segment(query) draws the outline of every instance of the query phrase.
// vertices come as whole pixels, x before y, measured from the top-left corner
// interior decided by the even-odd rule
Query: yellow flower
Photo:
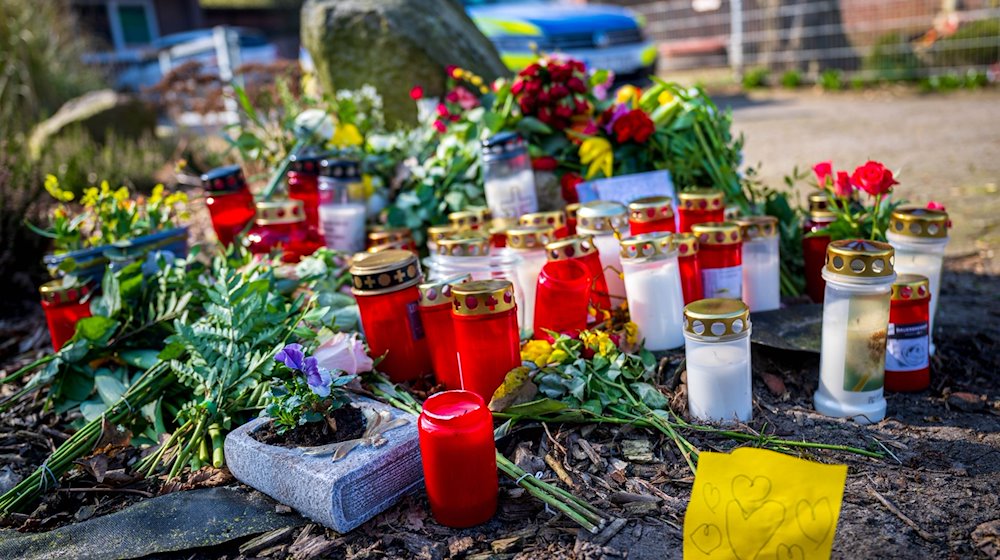
[[[452,73],[452,77],[455,79],[460,79],[468,72],[460,68],[455,68]]]
[[[62,219],[66,217],[67,215],[65,208],[63,206],[59,206],[54,209],[53,214],[54,218]]]
[[[73,200],[74,196],[72,192],[70,191],[63,190],[59,185],[58,179],[52,174],[47,174],[44,183],[44,187],[51,196],[58,201],[63,202],[68,202]]]
[[[549,363],[549,358],[553,353],[553,349],[550,343],[544,340],[529,340],[521,350],[521,360],[534,362],[538,367],[542,367]]]
[[[99,195],[98,189],[95,187],[88,187],[84,192],[81,202],[85,208],[90,208],[94,206],[97,202]]]
[[[475,86],[480,86],[483,84],[483,80],[480,76],[476,75],[472,75],[469,79],[470,83]]]
[[[549,363],[562,363],[570,357],[564,350],[560,349],[555,349],[549,357]]]
[[[109,183],[107,180],[101,181],[100,192],[101,196],[107,196],[111,194],[111,191]]]
[[[363,174],[362,178],[363,190],[363,194],[365,199],[369,198],[374,194],[375,188],[373,178],[370,174]]]
[[[485,94],[489,93],[490,89],[487,86],[483,85],[484,86],[480,86],[480,90],[481,94],[485,95]]]
[[[129,192],[127,187],[123,186],[115,191],[113,195],[114,200],[120,203],[128,202],[129,196]]]
[[[188,198],[185,192],[174,192],[167,196],[165,200],[165,204],[169,206],[173,206],[177,204],[183,204],[188,202]]]
[[[638,329],[637,325],[633,322],[630,321],[625,324],[624,328],[626,341],[629,345],[633,345],[637,343],[638,339]]]
[[[152,191],[152,192],[148,201],[149,204],[154,205],[159,204],[163,200],[164,184],[157,184]]]
[[[673,94],[669,91],[665,90],[658,95],[657,100],[660,105],[665,105],[671,103],[675,98]]]
[[[610,143],[607,139],[600,137],[590,137],[583,141],[579,148],[579,154],[581,162],[588,167],[585,177],[588,180],[595,176],[599,171],[603,173],[605,177],[611,177],[613,165],[614,157],[613,151]]]
[[[617,348],[607,333],[603,331],[585,331],[579,336],[587,347],[592,349],[602,356],[606,356]]]
[[[616,102],[622,104],[628,104],[633,107],[636,107],[641,93],[639,89],[632,85],[628,84],[621,87],[616,93]]]
[[[348,123],[337,126],[333,135],[330,141],[331,144],[337,147],[348,147],[361,145],[363,142],[363,138],[357,127],[352,124]]]

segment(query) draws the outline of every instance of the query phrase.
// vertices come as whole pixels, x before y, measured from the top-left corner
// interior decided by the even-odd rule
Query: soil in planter
[[[251,434],[253,438],[265,444],[283,447],[312,447],[330,444],[360,438],[366,428],[366,419],[359,408],[352,405],[348,405],[335,410],[331,415],[337,426],[336,432],[332,430],[326,421],[311,422],[279,435],[271,423]]]

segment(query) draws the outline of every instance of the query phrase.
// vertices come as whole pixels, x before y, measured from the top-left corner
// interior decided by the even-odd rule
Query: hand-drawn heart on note
[[[703,487],[704,495],[704,499],[709,509],[714,513],[721,500],[721,491],[718,487],[711,483],[706,483]]]
[[[779,529],[785,518],[785,508],[780,503],[773,501],[767,501],[762,504],[751,513],[746,513],[738,503],[734,501],[728,504],[726,510],[726,533],[729,539],[731,548],[739,560],[754,560],[760,552]]]
[[[731,487],[733,495],[736,500],[745,513],[749,514],[753,512],[763,504],[770,493],[771,489],[771,480],[762,476],[758,476],[752,479],[744,475],[739,475],[733,479]]]
[[[714,525],[708,524],[702,524],[696,528],[690,535],[691,541],[698,550],[707,555],[712,553],[716,549],[720,547],[722,543],[722,533],[720,529]]]
[[[805,500],[799,501],[796,507],[796,515],[798,524],[804,535],[810,540],[818,544],[825,540],[833,524],[831,508],[827,498],[820,498],[814,505]]]
[[[779,544],[777,548],[777,560],[805,560],[805,554],[802,548],[798,545],[788,546],[784,544]]]

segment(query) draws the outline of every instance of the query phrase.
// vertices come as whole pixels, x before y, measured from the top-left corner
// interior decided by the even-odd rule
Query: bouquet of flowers
[[[905,201],[896,201],[892,199],[893,187],[899,184],[892,171],[885,167],[881,162],[869,161],[858,167],[850,174],[843,170],[834,171],[831,161],[823,161],[813,166],[817,187],[825,191],[828,201],[827,208],[838,217],[827,227],[814,233],[814,235],[829,235],[832,240],[865,238],[873,240],[886,241],[885,234],[892,211]],[[863,192],[868,200],[861,201],[858,195]]]

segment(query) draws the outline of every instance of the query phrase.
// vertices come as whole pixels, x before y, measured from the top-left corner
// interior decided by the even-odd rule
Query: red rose
[[[416,100],[423,98],[424,94],[422,87],[418,85],[412,88],[409,93],[411,99]]]
[[[580,78],[574,77],[567,80],[567,87],[572,91],[578,93],[585,93],[587,89],[586,84]]]
[[[439,103],[436,107],[436,111],[439,116],[445,117],[449,115],[449,111],[446,105],[442,103]]]
[[[571,107],[561,104],[556,107],[555,112],[556,116],[566,119],[573,115],[573,110]]]
[[[534,109],[534,102],[529,98],[525,97],[519,100],[519,105],[523,114],[530,114]]]
[[[567,172],[560,179],[561,193],[564,200],[568,203],[573,203],[580,202],[576,188],[579,183],[583,182],[582,177],[577,174],[572,172]]]
[[[540,69],[540,65],[537,63],[532,63],[524,69],[517,75],[527,77],[533,77],[537,75]]]
[[[532,168],[541,171],[550,171],[555,170],[558,166],[558,161],[554,157],[548,156],[532,158]]]
[[[931,201],[927,203],[926,209],[935,210],[946,211],[945,205],[935,201]]]
[[[565,86],[561,84],[556,84],[551,87],[550,94],[554,99],[560,99],[566,97],[570,93],[569,89]]]
[[[537,103],[547,104],[550,100],[550,94],[549,90],[543,90],[537,94]]]
[[[852,194],[853,187],[852,187],[849,175],[846,171],[838,171],[836,179],[834,183],[834,192],[835,196],[843,198],[849,198]]]
[[[552,119],[552,114],[550,108],[543,106],[538,109],[537,116],[538,119],[547,124],[550,124]]]
[[[825,187],[828,179],[832,179],[832,161],[819,162],[812,167],[818,183],[821,187]]]
[[[446,132],[447,128],[446,124],[440,120],[435,120],[433,123],[434,128],[440,133],[442,133]]]
[[[871,196],[876,196],[886,194],[891,192],[893,186],[899,183],[894,178],[892,172],[886,168],[881,162],[869,161],[857,168],[851,176],[851,182],[858,188],[862,189]]]
[[[525,81],[519,78],[514,80],[511,89],[511,94],[517,95],[521,93],[525,86]]]
[[[633,109],[616,120],[613,125],[613,129],[618,143],[623,143],[630,140],[640,143],[645,142],[653,132],[655,128],[653,123],[642,109]]]

